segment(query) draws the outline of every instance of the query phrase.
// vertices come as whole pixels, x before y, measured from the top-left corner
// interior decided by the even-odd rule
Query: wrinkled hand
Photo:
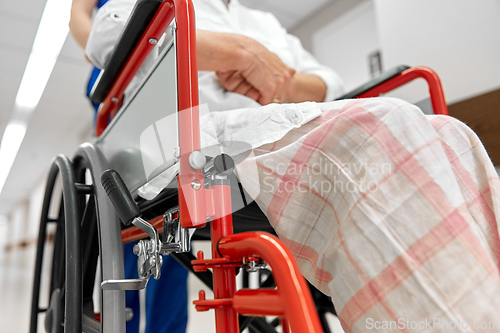
[[[220,85],[228,91],[238,93],[246,96],[258,102],[260,100],[261,96],[260,92],[255,88],[243,77],[239,71],[233,70],[228,71],[217,71],[216,74],[219,79]]]
[[[258,102],[263,105],[273,102],[285,102],[288,98],[291,81],[296,71],[289,67],[275,54],[253,39],[249,39],[249,41],[246,45],[246,50],[249,55],[246,60],[242,65],[240,72],[247,82],[251,84],[261,95]]]
[[[243,55],[237,69],[232,71],[218,72],[222,86],[229,91],[240,93],[249,97],[264,105],[274,102],[284,102],[289,98],[292,79],[295,73],[295,70],[286,65],[277,55],[271,52],[261,44],[250,38],[245,38],[243,45]]]

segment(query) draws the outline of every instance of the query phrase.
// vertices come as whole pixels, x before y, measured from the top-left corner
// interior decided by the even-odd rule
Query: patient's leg
[[[257,202],[267,215],[280,237],[291,249],[297,258],[303,274],[321,290],[331,294],[345,330],[364,333],[376,321],[394,322],[400,330],[427,319],[433,326],[419,327],[417,331],[432,328],[437,331],[465,331],[481,321],[495,321],[500,310],[499,292],[500,282],[498,264],[500,251],[497,224],[500,204],[498,194],[499,180],[484,149],[472,131],[460,122],[448,117],[426,117],[416,107],[396,99],[355,100],[346,104],[329,103],[323,105],[324,115],[298,129],[294,129],[279,141],[256,150],[261,189]],[[456,329],[457,320],[463,329]]]
[[[449,160],[467,206],[470,213],[476,222],[480,236],[487,244],[489,250],[497,265],[500,261],[500,241],[497,221],[500,214],[500,207],[499,203],[500,197],[500,189],[498,175],[489,158],[481,142],[477,136],[468,126],[454,118],[442,116],[429,116],[431,125],[433,126],[442,142],[443,148]]]

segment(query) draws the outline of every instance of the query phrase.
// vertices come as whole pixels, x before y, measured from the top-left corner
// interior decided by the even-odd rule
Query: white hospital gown
[[[219,32],[234,33],[244,35],[254,39],[279,56],[282,61],[299,72],[314,74],[322,78],[328,89],[324,100],[329,102],[343,93],[343,80],[330,68],[322,65],[308,52],[303,48],[298,38],[287,33],[277,20],[272,14],[244,7],[236,0],[231,1],[227,9],[221,0],[194,0],[196,24],[197,29]],[[86,53],[90,60],[99,68],[103,68],[122,29],[134,5],[135,0],[111,0],[99,10],[94,19],[93,28],[86,47]],[[211,111],[219,111],[246,108],[255,108],[261,106],[257,102],[243,95],[226,91],[219,85],[213,72],[199,72],[199,82],[200,104],[207,104]],[[157,55],[156,48],[141,69],[133,83],[134,87],[138,85]],[[129,88],[128,92],[134,89]]]
[[[227,9],[222,1],[216,0],[194,0],[196,23],[197,29],[226,33],[234,33],[247,36],[259,42],[269,50],[278,55],[283,62],[298,72],[314,74],[322,78],[327,87],[325,101],[330,101],[339,96],[343,93],[343,80],[330,68],[322,65],[308,52],[302,46],[300,40],[296,37],[287,33],[273,14],[247,8],[240,4],[238,0],[231,0]],[[243,108],[260,107],[258,103],[246,96],[226,91],[217,83],[213,72],[200,72],[199,76],[200,98],[200,104],[207,103],[211,111],[219,111]]]
[[[258,178],[240,178],[245,187],[261,189],[256,201],[267,216],[280,237],[296,256],[303,275],[323,292],[331,295],[344,329],[348,332],[431,332],[491,332],[499,329],[500,297],[500,242],[498,224],[500,213],[500,182],[492,164],[477,136],[464,124],[451,117],[425,115],[416,107],[400,100],[387,98],[291,105],[272,105],[261,107],[246,97],[224,91],[213,79],[213,73],[200,73],[200,99],[209,105],[215,120],[215,138],[220,141],[245,140],[254,147],[254,156],[238,165],[238,175],[257,163]],[[219,0],[194,0],[198,27],[210,30],[241,33],[256,39],[278,55],[292,68],[309,72],[322,77],[328,85],[328,99],[340,93],[341,85],[334,72],[321,66],[301,48],[296,39],[287,35],[273,16],[245,9],[235,0],[231,1],[228,11]],[[497,329],[481,329],[486,324],[497,321]],[[385,328],[392,323],[397,324],[395,329]],[[277,131],[268,131],[277,124]]]

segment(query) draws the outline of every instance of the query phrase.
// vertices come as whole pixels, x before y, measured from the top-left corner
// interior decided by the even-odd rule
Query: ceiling
[[[82,52],[70,36],[68,37],[63,48],[38,106],[31,117],[25,137],[0,197],[0,214],[8,214],[17,203],[28,198],[32,190],[44,179],[53,157],[60,153],[71,156],[80,143],[89,140],[92,129],[93,113],[84,94],[85,85],[91,66],[83,59]],[[0,130],[2,134],[12,112],[16,96],[32,46],[46,1],[34,0],[12,1],[0,0]],[[273,12],[288,30],[332,0],[311,0],[306,2],[299,0],[239,0],[250,7]]]
[[[92,115],[83,95],[83,84],[90,68],[83,58],[80,50],[71,38],[67,38],[66,42],[55,66],[50,79],[38,106],[31,117],[25,137],[0,197],[0,215],[10,211],[15,203],[27,197],[31,191],[44,177],[52,159],[58,153],[71,154],[81,141],[83,134],[90,131]],[[33,43],[46,1],[33,0],[13,1],[0,0],[0,131],[3,132],[13,109],[16,96]]]
[[[328,3],[333,2],[333,0],[311,0],[307,1],[293,0],[239,0],[239,2],[249,7],[273,13],[278,19],[284,27],[290,30],[306,18],[310,16]]]

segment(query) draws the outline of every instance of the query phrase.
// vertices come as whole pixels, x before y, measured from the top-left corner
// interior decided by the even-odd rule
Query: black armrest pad
[[[96,103],[101,103],[105,98],[109,92],[113,84],[122,70],[133,51],[158,9],[163,0],[138,0],[132,12],[118,41],[115,46],[111,55],[107,61],[105,67],[94,86],[90,96],[91,100]]]
[[[409,66],[403,65],[396,67],[385,72],[373,79],[368,82],[348,93],[336,99],[336,100],[349,99],[355,98],[360,95],[390,79],[396,76],[402,72],[410,68]]]

